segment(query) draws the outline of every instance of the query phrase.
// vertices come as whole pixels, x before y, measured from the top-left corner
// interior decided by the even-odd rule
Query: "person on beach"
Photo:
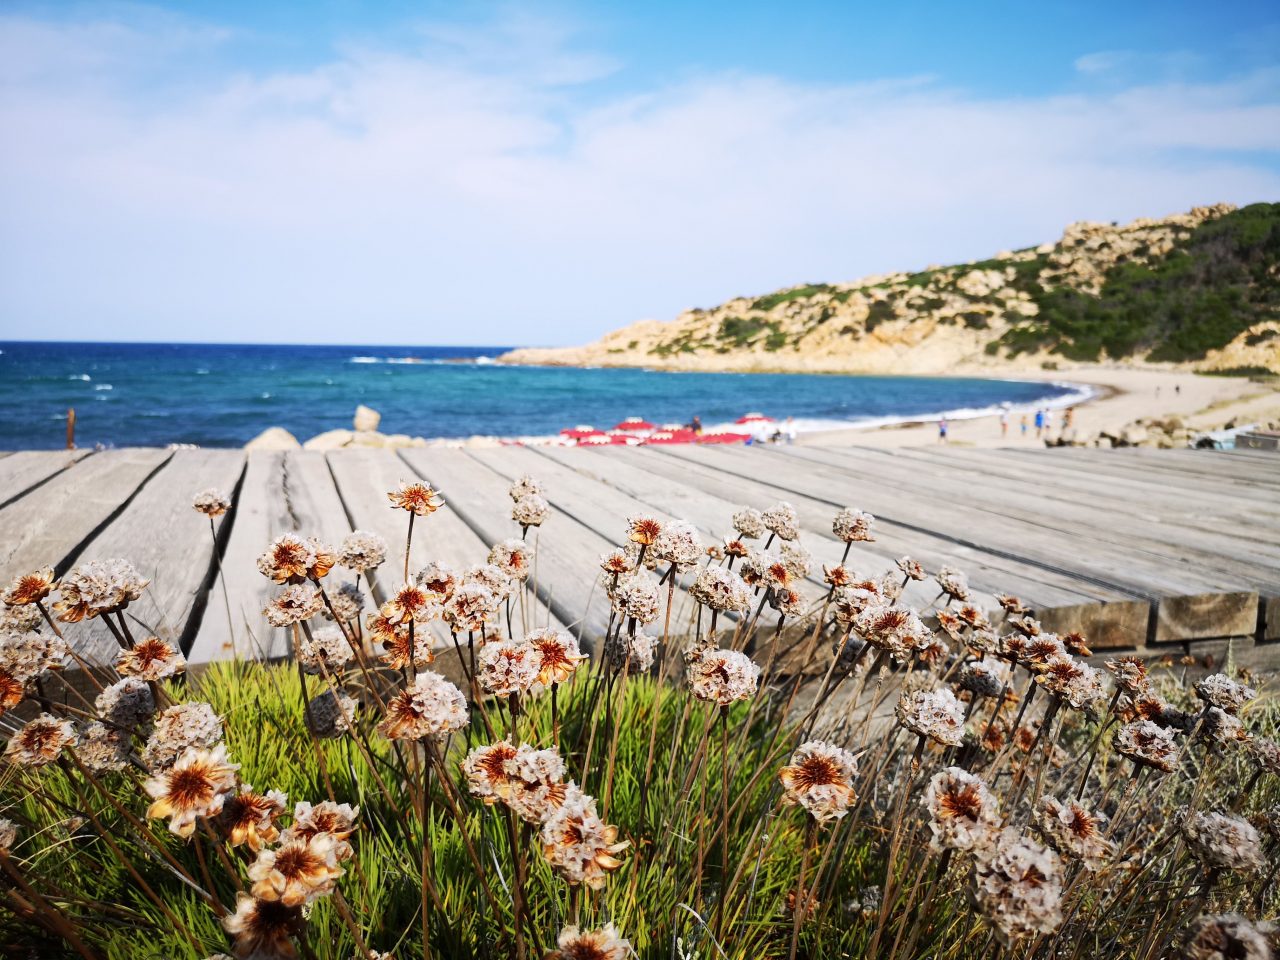
[[[793,416],[788,416],[785,421],[784,432],[785,442],[789,445],[794,444],[797,434]]]
[[[1020,431],[1023,438],[1025,439],[1029,427],[1027,415],[1023,413],[1020,420]]]
[[[703,426],[699,415],[693,415],[690,425],[690,428],[694,434],[699,436],[703,434]]]
[[[1063,427],[1064,431],[1072,428],[1074,424],[1074,407],[1068,407],[1064,413]]]
[[[999,421],[1002,440],[1007,437],[1009,422],[1008,411],[1002,409],[999,416]]]
[[[948,435],[948,425],[945,418],[941,418],[938,422],[939,442],[942,443],[946,443]]]
[[[1037,410],[1034,419],[1034,423],[1037,439],[1041,438],[1045,422],[1044,410]]]

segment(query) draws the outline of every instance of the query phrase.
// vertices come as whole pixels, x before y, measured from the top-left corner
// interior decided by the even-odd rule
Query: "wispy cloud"
[[[645,315],[668,317],[682,307],[794,283],[972,257],[1053,237],[1069,219],[1156,215],[1216,200],[1246,201],[1280,197],[1280,74],[1264,71],[1223,81],[1145,83],[1068,96],[980,98],[925,77],[858,84],[803,84],[747,72],[707,75],[620,94],[597,82],[620,66],[609,54],[583,49],[564,26],[513,14],[480,29],[421,23],[390,45],[348,43],[329,61],[305,70],[239,70],[219,59],[235,38],[220,26],[151,15],[70,25],[13,16],[0,21],[0,184],[0,330],[151,337],[416,341],[569,342]]]

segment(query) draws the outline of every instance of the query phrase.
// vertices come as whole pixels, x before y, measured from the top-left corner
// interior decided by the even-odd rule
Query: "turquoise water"
[[[973,415],[1007,402],[1017,406],[1061,405],[1081,398],[1071,385],[975,379],[777,374],[666,373],[645,370],[506,367],[490,361],[506,347],[382,347],[0,342],[0,449],[56,448],[64,445],[66,408],[77,410],[77,444],[117,446],[186,443],[212,447],[240,446],[268,426],[282,426],[303,440],[331,428],[350,427],[355,404],[363,403],[383,413],[381,431],[431,437],[546,435],[583,422],[605,430],[630,415],[657,422],[687,422],[696,414],[708,428],[756,409],[779,419],[793,415],[800,430],[931,417],[946,411],[953,418]]]

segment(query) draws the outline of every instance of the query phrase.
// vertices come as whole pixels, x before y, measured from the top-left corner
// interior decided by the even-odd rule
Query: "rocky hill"
[[[977,367],[1048,366],[1101,361],[1168,363],[1200,370],[1280,373],[1280,204],[1259,203],[1238,209],[1224,203],[1156,220],[1142,218],[1125,225],[1085,222],[1070,225],[1058,241],[1002,253],[984,261],[867,277],[852,282],[805,284],[754,298],[741,297],[709,309],[689,309],[670,322],[640,321],[582,347],[515,350],[502,358],[505,362],[665,367],[670,369],[930,373]]]

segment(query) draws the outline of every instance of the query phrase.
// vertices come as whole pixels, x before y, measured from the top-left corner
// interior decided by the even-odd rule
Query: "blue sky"
[[[0,3],[0,337],[407,343],[575,343],[639,318],[669,319],[682,309],[806,281],[827,281],[967,259],[1056,237],[1069,220],[1159,216],[1200,203],[1280,200],[1280,10],[1273,4],[1042,3],[1038,4],[677,3],[613,4],[276,3],[231,1],[170,5]]]

